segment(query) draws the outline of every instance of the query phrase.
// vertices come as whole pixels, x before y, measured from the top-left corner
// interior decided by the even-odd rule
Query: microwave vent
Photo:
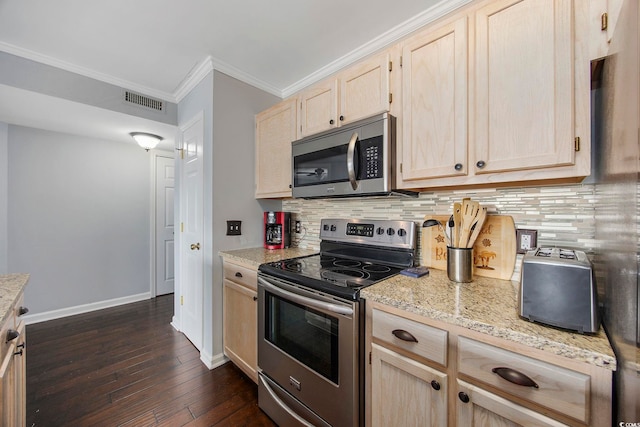
[[[144,107],[151,110],[158,111],[164,111],[164,102],[161,100],[152,98],[144,95],[129,91],[124,91],[124,101],[128,103]]]

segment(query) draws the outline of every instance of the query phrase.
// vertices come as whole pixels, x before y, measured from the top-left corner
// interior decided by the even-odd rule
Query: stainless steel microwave
[[[363,120],[293,142],[292,147],[292,196],[296,198],[314,198],[387,195],[397,192],[395,188],[395,162],[396,118],[387,113],[383,113]],[[412,192],[399,192],[406,195],[418,195]]]

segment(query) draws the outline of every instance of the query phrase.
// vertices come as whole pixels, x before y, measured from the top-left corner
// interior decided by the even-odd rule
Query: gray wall
[[[199,83],[178,105],[178,126],[184,125],[202,111],[204,116],[204,161],[203,168],[204,214],[205,218],[203,248],[204,265],[203,320],[203,340],[200,357],[210,364],[218,363],[223,358],[222,329],[222,267],[218,251],[244,247],[261,246],[261,218],[263,209],[280,209],[282,205],[280,201],[265,202],[264,206],[254,199],[254,115],[280,100],[274,96],[218,72],[213,71]],[[243,221],[243,235],[238,237],[226,236],[226,221],[230,219]],[[179,200],[179,177],[180,165],[177,163],[176,199]],[[180,263],[176,262],[176,278],[180,277]],[[176,233],[176,248],[180,248],[180,236]],[[175,313],[179,312],[179,298],[176,298]],[[176,286],[177,293],[180,284]]]
[[[30,315],[146,293],[150,290],[149,246],[150,242],[150,162],[148,153],[137,146],[9,125],[8,130],[8,244],[11,249],[8,255],[8,272],[30,272],[31,278],[25,292],[25,303],[30,309]]]
[[[214,75],[214,84],[213,173],[213,210],[212,221],[214,254],[213,263],[213,354],[223,353],[222,328],[222,260],[217,254],[221,250],[262,246],[262,220],[263,210],[282,210],[282,201],[257,201],[254,196],[255,158],[255,114],[280,101],[277,97],[216,71]],[[242,220],[242,236],[226,236],[226,220]]]
[[[7,263],[8,239],[7,233],[8,229],[7,217],[8,201],[8,125],[0,121],[0,274],[9,274]]]

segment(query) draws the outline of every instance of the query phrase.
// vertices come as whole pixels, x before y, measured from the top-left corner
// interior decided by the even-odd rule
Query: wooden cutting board
[[[516,234],[514,221],[512,217],[507,215],[488,215],[481,231],[474,245],[474,275],[509,280],[513,274],[516,257]],[[421,264],[435,269],[446,270],[446,260],[447,246],[445,236],[439,226],[421,228]],[[425,219],[436,219],[444,226],[449,219],[449,215],[426,216]]]

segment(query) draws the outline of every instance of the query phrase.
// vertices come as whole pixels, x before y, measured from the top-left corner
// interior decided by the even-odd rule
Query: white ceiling
[[[170,101],[176,102],[196,69],[208,60],[221,71],[282,97],[286,97],[307,85],[402,37],[427,22],[463,4],[469,0],[403,0],[392,2],[385,0],[240,0],[230,1],[202,0],[19,0],[0,0],[0,50],[29,58]],[[9,115],[7,101],[12,91],[0,86],[0,121],[21,120],[20,124],[27,125],[28,117],[16,119],[20,112],[15,109]]]

